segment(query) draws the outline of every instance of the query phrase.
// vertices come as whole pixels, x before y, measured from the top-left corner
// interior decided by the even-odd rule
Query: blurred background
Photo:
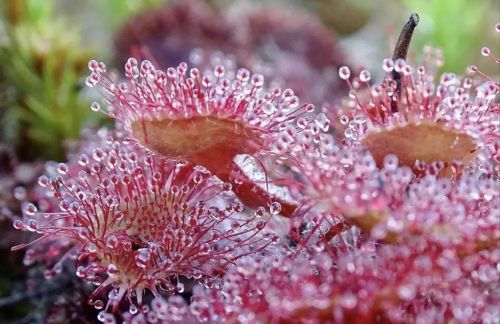
[[[500,52],[500,39],[494,32],[494,24],[500,21],[500,7],[496,0],[390,0],[373,1],[353,0],[204,0],[175,1],[155,0],[5,0],[0,2],[0,256],[0,323],[95,323],[95,310],[86,306],[89,289],[74,278],[74,271],[69,264],[62,275],[48,281],[43,278],[43,265],[26,267],[23,263],[23,251],[11,253],[10,247],[33,240],[26,234],[13,230],[12,221],[21,214],[21,203],[36,196],[36,180],[50,161],[61,161],[78,146],[77,139],[111,123],[89,109],[91,101],[98,100],[97,94],[85,86],[84,79],[88,72],[87,63],[92,58],[105,62],[109,70],[119,75],[127,58],[150,59],[162,69],[186,61],[196,62],[203,56],[207,62],[221,59],[223,52],[236,66],[243,66],[264,74],[267,80],[295,90],[303,101],[313,102],[317,107],[337,105],[347,94],[347,89],[337,76],[338,67],[348,65],[355,72],[363,68],[369,69],[375,81],[382,77],[381,61],[392,56],[392,50],[401,28],[412,12],[418,12],[421,18],[410,47],[409,60],[417,64],[430,52],[443,64],[440,70],[464,74],[468,65],[475,64],[493,78],[500,76],[499,65],[481,56],[480,48],[487,45],[497,57]]]

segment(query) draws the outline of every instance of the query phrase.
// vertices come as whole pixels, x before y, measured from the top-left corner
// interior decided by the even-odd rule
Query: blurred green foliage
[[[463,73],[466,67],[473,63],[472,59],[479,51],[484,44],[479,43],[487,37],[485,37],[486,29],[494,27],[484,23],[491,21],[487,16],[493,12],[499,13],[498,1],[480,0],[475,1],[467,0],[404,0],[410,10],[419,13],[420,17],[420,23],[418,27],[418,32],[415,33],[412,48],[420,48],[428,44],[443,50],[444,56],[444,62],[443,71],[450,71],[458,73]]]
[[[82,78],[85,73],[87,63],[93,54],[80,40],[79,33],[69,22],[53,15],[53,2],[44,0],[13,0],[2,2],[1,10],[4,36],[0,39],[0,58],[2,62],[0,69],[3,97],[0,105],[2,121],[2,139],[14,147],[21,158],[30,160],[36,158],[62,160],[65,155],[64,140],[77,138],[83,125],[91,118],[96,118],[96,114],[91,114],[89,103],[81,95]]]

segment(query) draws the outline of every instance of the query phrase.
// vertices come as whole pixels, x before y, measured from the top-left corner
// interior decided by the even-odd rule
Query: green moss
[[[484,39],[486,29],[492,27],[484,22],[487,18],[491,11],[496,10],[492,1],[486,0],[477,1],[465,0],[404,0],[411,10],[419,13],[421,22],[416,33],[414,39],[413,48],[420,48],[428,44],[443,50],[444,56],[444,65],[441,70],[459,73],[463,73],[465,67],[471,64],[474,54],[478,53],[481,47],[480,40]]]
[[[43,158],[60,160],[65,157],[64,144],[67,139],[77,138],[83,125],[89,122],[91,118],[99,118],[88,109],[90,103],[82,97],[81,86],[87,63],[93,54],[81,41],[78,30],[66,21],[59,19],[52,14],[52,1],[36,0],[7,2],[2,8],[5,36],[0,46],[1,73],[3,77],[2,84],[4,99],[0,105],[3,111],[2,126],[2,139],[15,147],[21,157],[25,159]]]

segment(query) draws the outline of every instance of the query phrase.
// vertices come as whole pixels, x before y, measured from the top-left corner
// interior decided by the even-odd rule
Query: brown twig
[[[411,39],[415,28],[419,22],[419,17],[417,13],[412,13],[409,19],[402,29],[394,50],[392,59],[395,61],[398,59],[406,59]],[[393,69],[392,76],[397,85],[395,93],[399,96],[401,95],[401,75]],[[398,111],[397,101],[393,96],[391,103],[391,110],[393,113]]]

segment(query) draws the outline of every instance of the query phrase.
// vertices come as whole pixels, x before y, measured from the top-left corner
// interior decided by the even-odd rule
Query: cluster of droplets
[[[371,244],[355,253],[340,258],[336,265],[334,290],[332,298],[331,316],[338,322],[369,322],[377,320],[395,323],[406,322],[420,322],[425,323],[455,321],[459,322],[490,321],[499,313],[495,308],[496,298],[492,291],[485,293],[483,283],[474,278],[482,267],[481,274],[486,270],[487,278],[483,277],[492,289],[499,289],[492,282],[494,275],[494,265],[498,263],[498,251],[493,250],[468,258],[462,258],[452,250],[430,242],[422,235],[399,245],[384,245],[370,250]]]
[[[283,252],[282,256],[259,261],[253,260],[226,273],[220,286],[209,289],[196,289],[185,318],[195,317],[199,322],[238,322],[242,323],[265,322],[284,322],[305,319],[314,322],[362,323],[376,321],[399,322],[448,322],[493,321],[498,315],[496,304],[499,285],[494,281],[497,274],[495,266],[500,261],[498,250],[482,251],[474,255],[464,256],[422,237],[415,237],[404,245],[387,245],[379,246],[367,242],[354,252],[335,258],[324,252],[318,252],[309,257],[297,256]]]
[[[357,145],[373,132],[392,129],[412,124],[417,125],[424,123],[438,125],[444,129],[455,131],[466,134],[472,138],[479,149],[483,150],[488,158],[499,158],[491,153],[491,146],[498,145],[498,136],[499,126],[497,117],[499,106],[495,100],[500,88],[499,84],[486,76],[486,82],[469,77],[460,77],[451,72],[442,74],[437,84],[434,66],[440,65],[435,60],[415,68],[402,59],[393,60],[385,58],[383,66],[386,75],[382,83],[377,85],[372,85],[370,74],[367,70],[360,71],[359,76],[351,80],[351,73],[348,67],[344,66],[339,69],[339,76],[348,83],[351,89],[350,96],[347,106],[351,108],[339,118],[341,123],[345,128],[344,134],[346,140]],[[471,72],[478,72],[477,67],[471,67]],[[399,75],[399,80],[395,79],[394,75]]]
[[[370,163],[371,168],[361,168],[358,163],[353,163],[352,168],[339,182],[331,181],[336,187],[329,189],[340,194],[341,199],[330,199],[332,206],[339,208],[348,219],[363,229],[374,239],[393,243],[397,241],[404,240],[403,236],[426,236],[428,240],[436,241],[444,246],[460,251],[478,250],[484,248],[491,248],[500,235],[497,228],[498,222],[500,196],[498,194],[500,188],[496,180],[485,176],[469,172],[463,173],[459,179],[453,180],[439,176],[435,173],[416,178],[409,167],[398,165],[398,158],[393,155],[387,155],[381,169],[376,168],[373,159]],[[370,159],[368,154],[365,159]],[[359,181],[361,175],[363,181]]]
[[[417,176],[411,168],[400,164],[397,156],[390,154],[385,157],[382,166],[378,167],[370,152],[361,148],[340,148],[332,144],[329,150],[324,150],[321,154],[319,145],[315,154],[303,151],[295,157],[301,161],[297,169],[306,184],[301,192],[303,196],[309,198],[309,209],[317,215],[327,211],[333,215],[340,214],[351,223],[372,234],[374,239],[383,240],[388,236],[391,241],[396,234],[407,233],[440,236],[443,240],[450,239],[451,244],[474,238],[492,243],[498,235],[494,225],[498,222],[499,203],[499,188],[495,178],[469,170],[462,172],[459,165],[451,165],[460,177],[453,179],[438,176],[444,165],[439,161],[433,162],[422,175]],[[441,233],[445,223],[446,233]],[[471,242],[480,246],[480,242]]]
[[[322,204],[324,209],[353,215],[382,209],[386,204],[382,197],[385,190],[394,193],[402,192],[414,177],[412,170],[406,167],[398,168],[397,158],[392,155],[387,156],[384,161],[383,170],[377,168],[375,161],[368,151],[362,149],[338,148],[332,152],[324,155],[322,160],[308,158],[308,166],[303,168],[309,182],[306,194]],[[390,187],[385,183],[395,174]]]
[[[94,61],[88,62],[91,73],[87,78],[86,84],[91,87],[100,85],[103,91],[102,96],[109,105],[107,114],[123,122],[126,127],[139,120],[170,120],[189,119],[195,117],[215,117],[243,122],[247,128],[260,130],[269,137],[300,116],[314,109],[309,105],[300,105],[299,100],[289,88],[283,91],[277,88],[269,91],[264,90],[264,77],[259,74],[251,74],[248,70],[228,71],[222,66],[215,66],[212,71],[202,74],[198,68],[188,69],[187,64],[182,63],[176,68],[168,68],[165,72],[155,68],[151,62],[146,60],[139,65],[136,59],[130,58],[125,65],[125,75],[129,81],[117,84],[106,72],[105,64]],[[99,109],[97,104],[92,104],[94,111]]]
[[[381,221],[371,228],[371,234],[374,239],[386,240],[404,240],[404,236],[422,235],[433,241],[453,249],[458,253],[493,248],[500,235],[498,228],[500,205],[500,188],[497,181],[472,174],[464,174],[459,180],[455,181],[430,175],[417,179],[408,185],[398,188],[396,172],[384,175],[382,179],[385,187],[381,194],[386,204]],[[402,197],[401,192],[406,192]],[[403,190],[393,190],[397,188]]]
[[[156,296],[184,291],[183,284],[176,278],[180,276],[209,282],[209,278],[248,254],[265,251],[268,245],[277,241],[273,234],[261,232],[267,223],[269,214],[265,210],[252,216],[243,213],[244,204],[234,199],[230,185],[226,185],[210,175],[205,169],[177,163],[151,154],[134,144],[110,140],[106,145],[82,153],[74,164],[60,163],[57,167],[58,176],[52,177],[42,176],[39,180],[40,185],[49,191],[52,198],[60,202],[55,212],[39,212],[34,204],[26,204],[24,210],[25,220],[16,220],[13,227],[42,234],[35,242],[60,238],[60,243],[70,239],[71,256],[78,257],[77,276],[98,286],[91,301],[96,308],[117,307],[125,295],[133,307],[142,304],[142,297],[149,290]],[[60,272],[64,255],[51,271],[54,275]],[[35,250],[30,249],[24,259],[33,259]],[[100,299],[106,291],[110,292],[107,303]]]
[[[300,191],[305,203],[296,214],[303,213],[302,222],[303,227],[293,239],[298,243],[297,252],[311,254],[326,253],[335,259],[335,267],[328,269],[332,274],[335,287],[326,300],[324,309],[304,309],[299,306],[277,312],[288,320],[302,316],[320,321],[348,322],[353,321],[365,322],[384,319],[390,322],[420,321],[425,322],[444,322],[452,319],[459,322],[490,321],[497,316],[498,284],[492,279],[498,276],[499,249],[496,243],[500,237],[498,227],[500,207],[500,186],[493,175],[472,169],[464,170],[459,162],[450,164],[456,176],[449,178],[439,175],[445,166],[442,161],[435,161],[427,165],[419,161],[417,170],[400,164],[396,155],[388,154],[379,167],[369,151],[362,147],[343,147],[328,134],[321,134],[318,141],[312,141],[305,145],[298,145],[292,152],[290,167],[298,176],[303,186]],[[250,313],[252,319],[271,320],[276,313],[267,305],[257,307],[250,304],[246,307],[240,305],[239,313]],[[267,281],[256,290],[263,293],[259,298],[267,301],[266,292],[272,290]],[[316,291],[314,295],[319,305],[325,297]],[[280,287],[283,301],[290,290]],[[360,234],[352,233],[352,224],[361,230]],[[232,298],[224,295],[223,304]],[[307,306],[307,299],[302,295],[302,303]],[[315,240],[310,239],[314,232],[318,234]],[[302,289],[314,289],[303,284]]]
[[[189,307],[189,315],[195,318],[200,322],[233,322],[244,323],[289,321],[301,318],[307,318],[311,320],[317,320],[321,312],[328,307],[332,290],[335,285],[332,271],[333,259],[325,254],[312,257],[304,257],[292,258],[293,253],[284,250],[278,255],[259,259],[245,260],[237,267],[231,269],[223,278],[219,286],[208,289],[196,289],[193,293],[192,301]]]
[[[193,322],[194,318],[189,314],[188,305],[184,298],[180,296],[171,296],[167,299],[158,297],[152,300],[146,312],[140,312],[136,314],[127,313],[123,317],[125,323],[137,324],[156,323],[166,323],[189,322]],[[112,315],[108,314],[106,315],[110,316]]]
[[[78,148],[68,156],[68,163],[46,162],[44,175],[40,176],[29,195],[24,188],[18,187],[15,193],[18,199],[25,202],[22,205],[22,218],[13,219],[13,227],[18,230],[23,230],[38,235],[39,224],[43,224],[53,221],[55,226],[66,227],[71,227],[73,223],[70,218],[60,217],[60,201],[51,191],[46,189],[50,186],[50,179],[58,178],[63,174],[67,177],[77,177],[81,166],[87,165],[90,161],[89,156],[93,150],[106,145],[107,141],[113,141],[110,137],[111,131],[103,127],[95,133],[84,135],[85,140],[78,142]],[[23,244],[13,247],[14,250],[27,248],[22,262],[27,266],[35,264],[44,264],[47,269],[43,272],[47,280],[61,273],[64,263],[69,259],[75,260],[79,242],[71,236],[43,235],[29,244]],[[112,132],[115,138],[124,139],[125,133],[117,130]],[[36,205],[26,201],[29,197],[36,201]]]

